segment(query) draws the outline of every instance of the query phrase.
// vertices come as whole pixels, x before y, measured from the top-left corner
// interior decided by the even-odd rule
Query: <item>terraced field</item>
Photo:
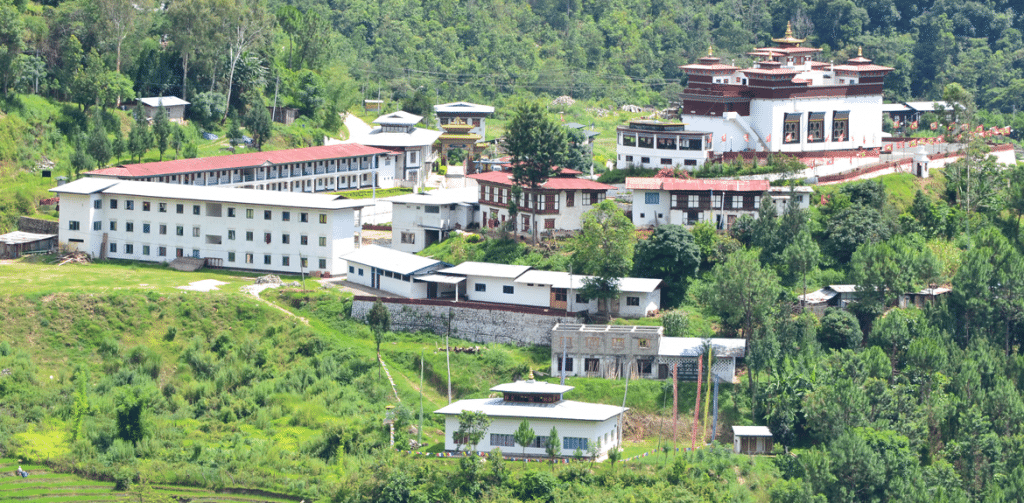
[[[30,474],[27,478],[14,475],[18,465],[17,460],[0,458],[0,501],[6,502],[45,503],[94,503],[139,501],[139,493],[132,491],[123,492],[114,490],[114,483],[88,480],[74,475],[53,473],[45,466],[21,463],[22,468]],[[217,492],[197,488],[154,485],[150,489],[144,500],[157,499],[161,501],[174,501],[184,503],[292,503],[299,500],[283,495],[274,495],[267,493],[256,495],[228,490]]]

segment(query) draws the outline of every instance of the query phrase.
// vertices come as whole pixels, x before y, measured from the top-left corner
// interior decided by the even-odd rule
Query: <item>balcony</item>
[[[232,178],[232,183],[239,183],[242,181],[242,177],[239,175],[237,175]]]
[[[267,179],[269,180],[273,180],[277,178],[277,174],[273,172],[267,174]]]
[[[315,167],[314,174],[320,175],[318,174],[323,174],[326,172],[324,167],[318,167],[316,169]]]
[[[256,179],[259,181],[265,180],[266,179],[266,175],[263,173],[259,173],[256,175]]]
[[[248,174],[244,176],[244,180],[247,182],[251,182],[254,181],[254,175]]]

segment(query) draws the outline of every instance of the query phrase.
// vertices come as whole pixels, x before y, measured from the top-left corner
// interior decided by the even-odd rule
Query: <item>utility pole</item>
[[[446,353],[447,373],[448,381],[447,385],[448,399],[448,404],[451,404],[452,398],[451,378],[450,355],[449,338],[451,330],[451,322],[454,316],[452,309],[449,308],[446,337],[445,336],[446,348]]]
[[[420,387],[420,407],[419,424],[417,432],[418,433],[417,444],[422,445],[423,414],[424,409],[423,406],[423,388],[424,368],[423,351],[421,348],[421,364]],[[717,393],[716,395],[716,401],[717,399]]]

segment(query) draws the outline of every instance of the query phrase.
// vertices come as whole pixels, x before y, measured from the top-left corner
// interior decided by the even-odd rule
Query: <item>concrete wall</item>
[[[600,441],[598,457],[603,457],[618,441],[618,416],[602,421],[584,421],[549,419],[529,419],[530,425],[537,437],[548,436],[553,426],[557,429],[560,446],[564,446],[565,437],[587,438],[589,442]],[[507,456],[523,456],[524,452],[523,446],[491,446],[491,433],[512,435],[518,428],[523,418],[494,417],[482,440],[476,447],[476,451],[486,453],[497,447]],[[464,452],[467,447],[455,445],[454,434],[459,428],[458,416],[446,415],[445,420],[445,451],[454,451],[460,446]],[[525,454],[529,457],[547,457],[544,447],[526,447]],[[573,450],[562,448],[560,457],[570,457],[574,454]],[[584,457],[588,454],[584,449]]]
[[[40,234],[59,234],[60,223],[56,221],[43,220],[21,216],[18,221],[18,230],[24,232]]]
[[[501,343],[521,346],[530,345],[542,345],[549,346],[551,342],[551,330],[556,323],[576,323],[575,318],[561,316],[530,313],[528,309],[518,310],[504,310],[467,307],[459,307],[457,303],[443,302],[439,305],[400,303],[396,303],[389,299],[382,299],[391,314],[392,330],[414,332],[422,330],[444,335],[447,330],[447,319],[450,309],[453,315],[451,336],[479,343]],[[352,308],[352,318],[363,321],[373,304],[372,301],[355,299]]]

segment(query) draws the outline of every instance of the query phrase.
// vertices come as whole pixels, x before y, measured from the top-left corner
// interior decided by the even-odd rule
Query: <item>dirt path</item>
[[[308,319],[300,316],[272,302],[260,297],[260,292],[268,288],[276,288],[282,285],[275,285],[263,284],[261,285],[246,285],[241,288],[242,292],[250,295],[259,301],[264,303],[288,315],[289,316],[297,319],[308,326],[310,325]]]

